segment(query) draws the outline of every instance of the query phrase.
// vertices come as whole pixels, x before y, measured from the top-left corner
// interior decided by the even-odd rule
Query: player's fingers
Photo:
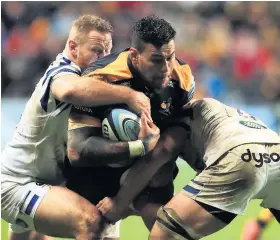
[[[100,210],[98,211],[101,211],[104,216],[108,211],[108,209],[105,204],[101,204],[98,209]]]
[[[98,209],[102,206],[101,200],[96,206]]]
[[[149,111],[150,111],[151,107],[150,103],[150,99],[146,97],[144,100],[143,102],[142,100],[142,105],[143,109],[145,109]]]
[[[148,121],[147,123],[151,129],[156,129],[158,127],[152,122]]]
[[[153,120],[149,111],[147,114],[147,119],[149,123],[153,123]]]
[[[147,116],[151,115],[150,109],[143,108],[141,112],[141,114],[146,114]]]
[[[152,130],[158,133],[160,132],[160,129],[154,124],[153,123],[151,128],[154,129]]]
[[[144,116],[148,122],[153,122],[150,111],[145,110],[144,112],[143,110],[142,116],[143,114],[143,118]]]
[[[104,217],[106,213],[106,212],[102,206],[99,208],[98,209]]]
[[[144,129],[148,127],[149,127],[148,124],[147,118],[146,114],[142,114],[141,117],[141,128]]]
[[[106,206],[106,198],[105,198],[101,200],[100,200],[98,204],[96,206],[98,209],[98,210],[102,211],[100,209],[104,209],[104,206]]]

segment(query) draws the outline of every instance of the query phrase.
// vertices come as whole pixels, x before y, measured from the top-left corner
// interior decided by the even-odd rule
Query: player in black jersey
[[[189,66],[183,61],[175,57],[175,46],[174,39],[176,32],[169,23],[154,16],[150,16],[141,19],[134,24],[131,47],[120,52],[109,55],[93,63],[82,75],[87,76],[93,76],[97,79],[114,84],[124,85],[143,93],[150,98],[153,123],[146,122],[145,136],[153,134],[154,138],[143,138],[142,141],[146,141],[147,145],[154,146],[157,141],[158,126],[163,134],[169,121],[180,112],[182,106],[192,98],[195,85]],[[68,155],[71,165],[67,171],[68,187],[85,197],[95,204],[105,196],[115,196],[120,186],[120,177],[129,167],[134,159],[141,156],[135,154],[135,149],[145,147],[137,142],[113,142],[102,137],[101,122],[106,111],[110,108],[117,107],[118,105],[88,108],[80,106],[73,107],[69,124]],[[150,202],[163,203],[169,200],[173,194],[173,176],[174,164],[168,164],[161,169],[167,174],[159,174],[158,181],[151,184],[154,188],[146,190],[144,198]],[[168,138],[163,135],[156,149],[168,148]],[[108,167],[112,164],[118,164],[118,168]],[[147,154],[153,147],[143,150]],[[138,198],[143,198],[143,195]]]

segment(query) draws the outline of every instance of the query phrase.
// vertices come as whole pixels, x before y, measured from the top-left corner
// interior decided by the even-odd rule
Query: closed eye
[[[94,47],[90,50],[93,52],[97,53],[98,54],[102,54],[104,50],[102,47]]]

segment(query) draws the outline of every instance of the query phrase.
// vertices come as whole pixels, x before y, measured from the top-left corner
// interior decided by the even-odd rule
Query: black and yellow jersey
[[[163,89],[155,91],[148,86],[134,67],[131,62],[129,55],[129,49],[126,49],[120,52],[113,53],[94,62],[83,72],[83,76],[91,76],[103,81],[114,84],[125,85],[137,91],[143,92],[151,101],[152,117],[156,125],[160,127],[176,114],[181,108],[185,104],[191,99],[194,93],[195,83],[189,66],[183,61],[176,58],[176,60],[172,75],[167,87]],[[119,106],[121,105],[111,105],[109,106],[95,107],[89,108],[90,107],[73,106],[72,112],[88,115],[102,120],[107,109]]]

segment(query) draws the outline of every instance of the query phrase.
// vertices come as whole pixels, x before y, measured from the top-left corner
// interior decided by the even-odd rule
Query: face
[[[83,69],[87,68],[90,64],[91,63],[95,61],[99,58],[107,55],[111,53],[112,45],[112,38],[110,33],[103,33],[93,30],[88,33],[87,38],[84,42],[80,44],[76,44],[75,48],[76,58],[76,64],[80,66],[82,70]]]
[[[144,50],[140,53],[135,49],[131,47],[131,56],[133,64],[150,86],[155,89],[160,89],[166,87],[168,83],[172,73],[175,60],[175,44],[173,39],[167,44],[165,44],[160,47],[156,47],[149,43],[145,44]]]

